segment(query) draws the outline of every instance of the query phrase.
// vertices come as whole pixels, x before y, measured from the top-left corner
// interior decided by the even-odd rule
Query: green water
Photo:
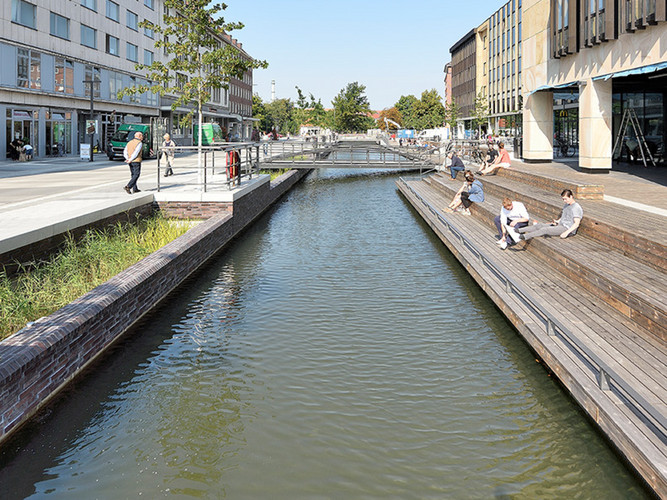
[[[331,170],[311,175],[203,271],[175,293],[58,401],[2,450],[0,457],[1,498],[260,498],[283,499],[366,498],[563,498],[617,499],[646,498],[645,491],[482,292],[397,193],[393,177]]]

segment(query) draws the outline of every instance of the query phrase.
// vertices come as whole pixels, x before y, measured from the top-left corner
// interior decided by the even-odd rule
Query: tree
[[[342,89],[332,102],[335,112],[335,121],[334,126],[335,130],[343,132],[360,132],[372,127],[373,121],[369,116],[370,110],[368,99],[364,94],[366,87],[356,82],[348,84],[344,89]]]
[[[452,99],[451,103],[446,106],[445,113],[445,121],[447,125],[449,125],[452,133],[452,137],[456,136],[457,125],[458,119],[460,115],[460,108],[456,103],[455,99]]]
[[[418,128],[417,123],[417,109],[420,101],[413,95],[409,95],[407,96],[401,96],[394,106],[400,113],[402,118],[402,124],[404,127],[409,129]]]
[[[252,97],[252,113],[253,117],[259,119],[258,125],[259,129],[263,131],[267,131],[272,128],[272,124],[269,120],[268,114],[267,113],[266,106],[260,96],[255,93]]]
[[[475,100],[473,112],[473,126],[478,129],[478,133],[481,138],[481,129],[482,125],[486,125],[488,120],[488,105],[486,97],[480,92],[476,97]]]
[[[172,110],[195,103],[198,116],[199,129],[198,146],[198,159],[200,167],[202,162],[201,148],[202,136],[202,105],[210,100],[212,88],[229,88],[230,78],[242,78],[247,71],[256,68],[264,68],[268,66],[266,62],[244,57],[237,47],[222,41],[229,38],[228,32],[243,28],[243,23],[225,21],[219,13],[227,8],[225,4],[210,4],[210,0],[164,0],[165,13],[161,25],[144,20],[139,23],[140,27],[150,29],[155,33],[155,47],[160,51],[165,51],[171,57],[165,62],[158,60],[149,65],[138,64],[134,67],[138,70],[145,70],[147,79],[151,83],[124,89],[119,95],[144,93],[150,91],[162,95],[166,93],[177,96],[172,105]],[[186,119],[191,122],[195,109],[191,109]]]
[[[441,102],[441,98],[436,89],[423,91],[421,98],[417,103],[415,112],[416,124],[415,128],[424,129],[440,127],[443,125],[445,118],[445,108]]]
[[[382,130],[388,129],[391,130],[395,130],[397,129],[396,125],[392,124],[391,121],[395,122],[402,126],[402,118],[401,114],[396,107],[392,107],[381,111],[380,110],[379,117],[376,121],[376,126]],[[388,128],[384,120],[386,118],[390,120]]]
[[[324,126],[326,113],[320,99],[316,100],[312,93],[309,95],[309,99],[307,99],[299,87],[296,86],[298,97],[295,110],[294,120],[299,127],[303,125],[320,126]]]

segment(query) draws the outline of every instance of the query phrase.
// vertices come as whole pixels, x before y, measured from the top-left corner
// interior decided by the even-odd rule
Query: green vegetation
[[[421,99],[417,99],[414,95],[403,96],[396,102],[395,107],[402,118],[402,124],[405,128],[414,129],[423,129],[441,127],[447,118],[446,111],[441,101],[441,97],[435,89],[422,91]]]
[[[366,87],[356,82],[348,84],[332,101],[333,107],[335,112],[334,129],[341,132],[365,132],[366,130],[375,126],[374,120],[370,116],[371,113],[368,99],[365,94]]]
[[[283,174],[291,170],[287,168],[285,169],[261,170],[260,173],[263,174],[270,174],[270,180],[272,181]]]
[[[105,230],[88,230],[80,241],[68,238],[61,251],[46,262],[37,263],[14,278],[8,278],[3,270],[0,274],[0,340],[24,327],[28,323],[53,312],[94,288],[186,232],[191,225],[176,223],[158,215],[150,218],[138,220],[135,224],[118,224]]]

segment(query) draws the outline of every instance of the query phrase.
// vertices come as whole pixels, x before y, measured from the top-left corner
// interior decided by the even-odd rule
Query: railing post
[[[204,155],[203,174],[203,192],[207,192],[207,170],[206,166],[207,160],[207,153],[205,150]]]
[[[212,158],[212,175],[215,175],[215,148],[213,148],[212,150],[211,148]]]
[[[161,171],[160,162],[160,156],[161,158],[160,150],[158,150],[157,167],[157,192],[160,192],[160,169]]]

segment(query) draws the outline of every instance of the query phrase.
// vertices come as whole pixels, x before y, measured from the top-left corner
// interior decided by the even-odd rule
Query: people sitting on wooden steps
[[[459,212],[465,215],[471,215],[469,208],[473,203],[480,203],[484,201],[484,196],[483,187],[480,181],[476,179],[471,171],[465,171],[465,181],[463,185],[456,194],[453,199],[445,211],[450,212]]]
[[[498,239],[497,243],[503,250],[512,245],[520,241],[520,235],[517,230],[520,228],[528,226],[530,219],[528,212],[523,203],[511,200],[510,198],[505,197],[502,202],[502,206],[499,215],[494,218],[494,222],[498,231]]]
[[[564,205],[559,219],[553,219],[550,224],[540,223],[535,223],[519,229],[520,239],[528,242],[530,239],[541,236],[560,236],[560,238],[565,238],[576,233],[583,217],[583,209],[575,200],[571,189],[564,189],[561,194]]]
[[[505,148],[503,142],[498,143],[499,150],[498,155],[492,163],[486,167],[476,173],[479,175],[494,175],[501,168],[511,168],[511,164],[509,154]]]
[[[450,151],[447,155],[447,157],[450,161],[450,165],[449,165],[451,180],[456,180],[456,177],[459,171],[464,171],[465,167],[462,161],[454,151]]]

